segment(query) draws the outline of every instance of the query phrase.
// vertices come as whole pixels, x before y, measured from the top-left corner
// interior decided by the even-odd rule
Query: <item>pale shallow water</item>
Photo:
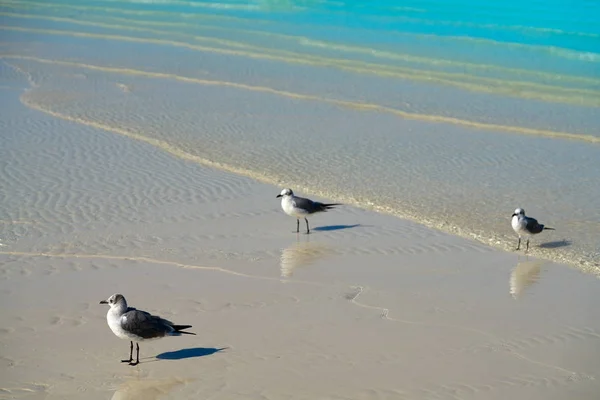
[[[197,161],[314,194],[391,213],[507,249],[515,245],[508,219],[517,206],[558,230],[535,239],[532,254],[577,264],[593,272],[599,263],[600,211],[600,25],[596,22],[599,9],[593,2],[577,2],[564,9],[558,3],[536,2],[475,6],[469,3],[412,2],[400,8],[381,2],[365,6],[340,2],[147,2],[121,1],[67,2],[1,1],[2,34],[0,75],[3,87],[28,78],[31,88],[20,99],[28,106],[51,115],[146,140],[181,157],[197,156]]]
[[[27,81],[18,74],[0,104],[5,140],[1,149],[0,197],[3,206],[0,215],[0,303],[12,305],[1,309],[0,343],[2,347],[0,393],[11,399],[79,399],[85,389],[86,399],[160,398],[269,399],[357,399],[386,398],[463,399],[507,399],[596,399],[598,393],[600,320],[596,319],[599,281],[562,265],[503,251],[383,214],[345,206],[311,219],[313,235],[294,234],[295,222],[283,214],[275,197],[278,187],[182,160],[148,144],[26,108],[18,98]],[[111,334],[98,301],[113,292],[125,293],[131,304],[174,320],[192,324],[197,336],[142,343],[142,364],[134,369],[119,362],[129,345]]]

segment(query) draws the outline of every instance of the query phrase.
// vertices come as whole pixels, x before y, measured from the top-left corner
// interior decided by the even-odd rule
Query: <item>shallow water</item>
[[[215,2],[159,1],[1,1],[0,86],[12,87],[16,81],[27,80],[30,87],[20,98],[25,105],[54,116],[147,141],[176,155],[303,191],[398,215],[507,249],[516,245],[508,219],[517,206],[557,230],[533,240],[532,254],[576,264],[594,273],[600,261],[600,112],[600,6],[592,1],[495,3],[412,1],[395,7],[394,2],[371,2],[365,6],[348,2],[285,1]]]

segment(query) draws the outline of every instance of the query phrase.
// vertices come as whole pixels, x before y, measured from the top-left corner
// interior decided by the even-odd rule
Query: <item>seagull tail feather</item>
[[[182,334],[196,335],[197,334],[190,332],[186,332],[182,330],[190,328],[193,326],[189,325],[173,325],[172,327],[174,328],[175,332]]]

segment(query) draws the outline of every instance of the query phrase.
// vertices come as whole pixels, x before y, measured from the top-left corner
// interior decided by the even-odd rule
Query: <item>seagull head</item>
[[[524,216],[525,214],[525,213],[524,209],[520,208],[517,208],[512,215],[512,217],[517,216]]]
[[[292,196],[293,195],[293,191],[291,189],[287,188],[286,188],[282,190],[280,194],[276,196],[276,198],[288,196]]]
[[[100,301],[100,304],[108,304],[111,308],[118,307],[127,307],[127,303],[123,295],[119,294],[114,294],[111,296],[106,300],[104,300]]]

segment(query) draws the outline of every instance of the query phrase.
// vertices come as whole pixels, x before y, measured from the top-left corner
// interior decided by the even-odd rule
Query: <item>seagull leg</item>
[[[299,227],[300,223],[298,218],[297,221],[297,229],[296,233],[299,233]]]
[[[133,360],[129,363],[129,365],[134,366],[138,364],[139,364],[139,343],[136,342],[136,360],[134,363]],[[133,342],[132,344],[132,349],[133,347]]]
[[[526,251],[528,251],[529,247],[529,239],[528,237],[526,244]]]
[[[310,233],[309,224],[307,219],[306,217],[304,218],[306,222],[307,232],[305,233],[309,234]]]
[[[127,360],[121,360],[121,362],[126,363],[124,362],[131,363],[133,360],[132,356],[133,352],[133,343],[134,342],[130,341],[130,358]]]
[[[520,250],[521,238],[520,236],[518,239],[518,244],[516,249],[517,251]]]

